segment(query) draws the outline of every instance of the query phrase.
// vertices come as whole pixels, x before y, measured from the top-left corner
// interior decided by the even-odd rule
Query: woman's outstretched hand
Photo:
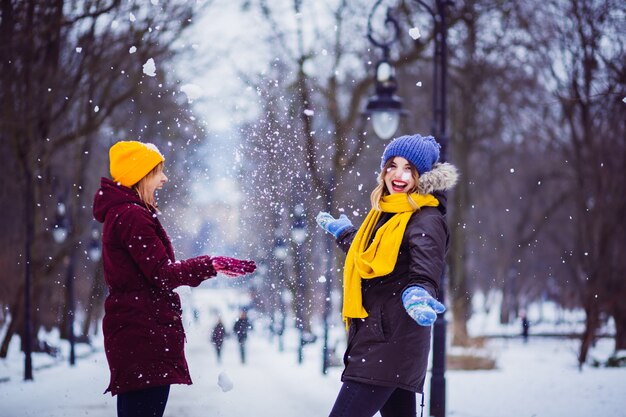
[[[335,219],[333,216],[326,212],[319,212],[316,217],[316,221],[319,226],[327,232],[330,233],[337,239],[342,232],[349,227],[353,225],[352,224],[345,214],[341,214],[339,218]]]
[[[213,266],[217,272],[220,272],[228,276],[235,277],[243,275],[254,272],[256,269],[256,263],[252,260],[242,260],[234,258],[221,256],[217,256],[212,258],[212,262]]]
[[[431,296],[425,289],[419,286],[411,286],[404,291],[402,295],[403,304],[408,314],[421,326],[431,326],[435,321],[438,314],[445,312],[446,309],[444,305]]]

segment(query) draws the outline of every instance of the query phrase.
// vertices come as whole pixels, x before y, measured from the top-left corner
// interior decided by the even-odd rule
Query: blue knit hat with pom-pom
[[[417,134],[413,135],[407,135],[396,138],[387,145],[381,159],[381,170],[390,158],[399,156],[404,158],[410,162],[417,170],[420,175],[431,170],[433,165],[438,161],[441,147],[436,141],[433,136],[423,136]]]

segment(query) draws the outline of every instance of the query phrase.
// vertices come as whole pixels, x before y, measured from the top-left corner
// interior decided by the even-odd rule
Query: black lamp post
[[[71,366],[75,366],[75,346],[74,323],[75,304],[74,295],[74,257],[75,252],[72,247],[68,260],[66,274],[67,321],[66,321],[68,341],[70,346],[69,363]],[[56,223],[52,232],[54,240],[58,243],[63,243],[69,234],[71,229],[69,218],[65,205],[59,201],[57,208],[57,214]]]
[[[301,246],[304,242],[307,236],[305,220],[305,212],[303,204],[296,204],[293,211],[293,222],[291,232],[292,241],[296,244],[295,268],[297,277],[296,296],[296,324],[299,331],[300,339],[298,349],[298,362],[300,365],[303,361],[303,348],[306,342],[304,335],[304,311],[305,289],[305,280],[303,270],[303,263]]]
[[[32,243],[31,238],[34,234],[34,210],[33,193],[28,190],[24,193],[25,199],[25,231],[26,239],[24,251],[24,335],[23,339],[24,361],[24,381],[33,380],[32,353],[32,331],[31,291],[32,275],[31,263],[32,259],[31,248]],[[26,184],[31,184],[32,181],[27,169],[26,176]]]
[[[277,299],[281,316],[278,325],[275,321],[274,314],[273,317],[272,324],[275,332],[278,336],[279,342],[279,351],[281,352],[284,350],[283,337],[285,326],[285,302],[283,298],[283,286],[282,279],[277,282],[278,294]],[[278,230],[277,230],[274,244],[273,253],[274,258],[278,261],[276,266],[276,270],[282,270],[284,262],[288,255],[287,249],[284,243],[284,239],[278,236]]]
[[[433,119],[431,127],[431,134],[437,139],[441,146],[440,161],[444,163],[447,159],[448,138],[446,125],[447,109],[447,34],[446,7],[455,4],[450,0],[434,0],[435,4],[434,9],[422,0],[414,0],[427,10],[433,19],[434,27],[433,89]],[[433,359],[431,379],[430,406],[430,415],[434,417],[444,417],[446,413],[446,382],[445,378],[446,338],[446,321],[443,314],[439,314],[433,328]],[[438,300],[445,303],[446,276],[444,271],[441,278],[441,283]]]
[[[375,95],[368,99],[365,110],[362,114],[371,117],[373,127],[375,132],[380,139],[385,140],[390,139],[397,130],[401,116],[405,116],[406,112],[402,106],[402,100],[395,93],[397,89],[397,82],[395,76],[395,69],[390,62],[389,48],[398,39],[399,27],[398,22],[394,19],[389,8],[386,13],[385,26],[391,26],[393,30],[391,38],[385,41],[375,39],[372,28],[372,17],[382,0],[378,0],[373,7],[368,19],[368,32],[367,36],[371,43],[383,50],[383,58],[377,62],[375,73]]]
[[[325,375],[330,365],[329,334],[329,322],[332,309],[332,302],[331,298],[333,277],[333,247],[334,243],[330,238],[325,238],[326,266],[326,271],[324,285],[324,295],[325,293],[323,316],[323,325],[324,329],[323,334],[322,361],[322,374]],[[327,195],[326,208],[329,213],[333,207],[333,193],[331,188],[335,182],[335,177],[333,172],[331,169],[327,182]]]

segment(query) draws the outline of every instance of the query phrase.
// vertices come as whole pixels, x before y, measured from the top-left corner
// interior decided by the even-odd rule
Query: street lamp
[[[435,0],[435,10],[422,0],[414,0],[420,5],[426,9],[433,19],[434,27],[433,89],[433,119],[431,127],[431,132],[441,145],[440,161],[444,163],[447,159],[448,140],[446,127],[447,105],[447,34],[446,7],[455,4],[450,0]],[[446,417],[446,396],[445,365],[446,353],[446,321],[443,313],[438,315],[433,330],[433,360],[431,378],[430,407],[430,415],[434,417]],[[446,276],[444,271],[442,275],[438,300],[443,303],[445,299]]]
[[[56,221],[52,231],[53,238],[56,243],[62,243],[66,240],[68,233],[68,229],[66,225],[66,208],[63,202],[60,202],[57,204]]]
[[[395,75],[395,69],[389,59],[389,47],[397,40],[399,31],[398,22],[392,17],[390,8],[387,9],[385,22],[385,26],[391,25],[393,29],[393,35],[388,41],[380,41],[375,39],[373,35],[372,24],[372,17],[382,0],[379,0],[373,7],[368,19],[368,32],[367,36],[371,43],[383,50],[383,58],[376,64],[375,79],[375,95],[369,98],[365,108],[364,115],[371,117],[373,128],[377,136],[383,140],[388,140],[394,135],[399,125],[400,117],[406,115],[406,111],[402,108],[402,100],[395,93],[397,89],[397,83]]]
[[[67,320],[66,324],[67,328],[67,335],[70,347],[69,364],[75,366],[75,346],[74,323],[75,302],[74,297],[74,257],[75,251],[71,248],[67,263],[66,278]],[[69,218],[65,205],[60,201],[57,206],[56,222],[52,233],[54,241],[60,244],[64,242],[70,233],[71,229]],[[98,257],[101,255],[98,253]]]
[[[273,252],[275,258],[280,261],[284,261],[287,257],[288,255],[288,251],[284,243],[282,238],[277,238]]]
[[[91,240],[88,252],[89,259],[96,264],[100,260],[102,255],[102,251],[100,245],[100,233],[97,227],[93,227],[91,234]]]
[[[306,342],[304,335],[304,310],[305,288],[305,281],[303,271],[303,263],[301,246],[304,242],[307,236],[305,218],[305,210],[303,205],[299,203],[294,206],[293,215],[293,221],[291,231],[291,235],[293,242],[298,246],[296,247],[295,268],[297,277],[296,296],[296,323],[299,330],[300,338],[298,349],[298,362],[300,365],[303,361],[303,348]]]

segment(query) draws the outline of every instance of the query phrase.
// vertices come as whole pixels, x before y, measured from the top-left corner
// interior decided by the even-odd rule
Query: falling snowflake
[[[138,49],[134,46],[131,46],[129,49],[129,53],[132,54],[134,54],[137,50]]]
[[[416,40],[421,37],[421,32],[420,34],[419,28],[415,27],[409,29],[409,34],[413,40]]]
[[[153,77],[157,74],[155,73],[156,69],[155,63],[153,58],[149,58],[143,66],[143,73],[149,76]]]

